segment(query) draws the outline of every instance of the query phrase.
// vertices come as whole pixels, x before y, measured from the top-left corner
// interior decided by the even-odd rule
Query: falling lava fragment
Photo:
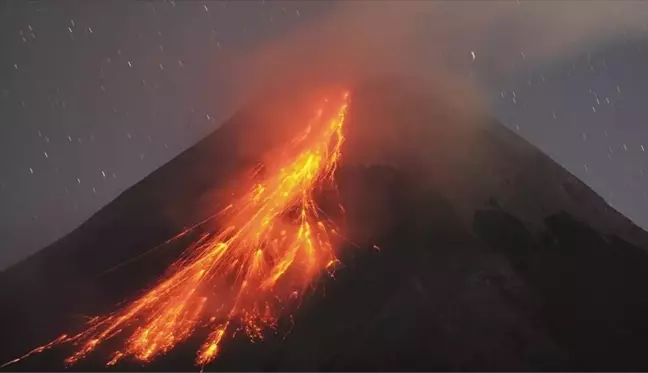
[[[330,270],[337,261],[332,238],[336,234],[333,223],[324,218],[314,200],[316,190],[327,185],[334,186],[334,173],[338,164],[344,139],[342,131],[350,95],[346,92],[331,100],[324,100],[302,133],[263,165],[266,177],[226,208],[225,229],[215,234],[206,234],[190,246],[156,285],[125,307],[109,315],[93,319],[81,333],[69,336],[65,335],[6,364],[10,364],[63,343],[77,345],[77,351],[66,359],[66,364],[73,364],[86,356],[107,340],[123,335],[124,342],[106,363],[111,366],[127,356],[146,363],[165,353],[192,335],[197,328],[206,328],[210,331],[197,353],[195,363],[202,367],[218,355],[222,342],[240,328],[251,339],[262,338],[263,329],[275,326],[283,307],[307,290],[317,276]]]

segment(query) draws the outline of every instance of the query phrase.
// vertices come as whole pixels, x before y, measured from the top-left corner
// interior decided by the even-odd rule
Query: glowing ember
[[[13,363],[62,343],[72,343],[78,346],[77,351],[65,360],[70,365],[85,357],[108,339],[122,335],[126,338],[121,348],[114,352],[107,364],[112,365],[127,357],[147,362],[167,352],[190,336],[197,327],[208,327],[211,331],[196,355],[196,364],[203,366],[211,361],[219,354],[222,342],[240,329],[251,339],[262,338],[264,328],[275,327],[281,308],[303,293],[318,275],[330,269],[337,263],[331,237],[335,232],[332,223],[322,217],[313,197],[314,192],[326,183],[333,183],[333,176],[341,155],[340,150],[343,140],[342,129],[348,104],[348,92],[335,100],[326,100],[301,135],[271,161],[264,165],[266,178],[252,188],[237,201],[226,208],[226,228],[216,235],[207,234],[194,243],[172,267],[170,273],[151,289],[126,307],[110,315],[92,320],[83,332],[72,336],[65,335],[4,365]]]

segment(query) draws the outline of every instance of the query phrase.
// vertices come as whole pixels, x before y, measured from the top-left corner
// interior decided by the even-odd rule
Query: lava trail
[[[78,334],[61,336],[48,344],[37,348],[25,355],[6,364],[14,363],[28,356],[65,343],[75,345],[75,352],[65,360],[67,364],[75,363],[112,338],[120,337],[119,348],[106,359],[109,366],[125,358],[148,362],[190,337],[197,328],[207,328],[207,336],[196,354],[195,363],[202,367],[217,356],[224,341],[240,329],[251,339],[262,338],[264,329],[274,327],[286,306],[302,295],[319,275],[331,271],[337,261],[332,237],[337,234],[333,223],[322,214],[313,197],[318,189],[334,185],[334,173],[338,164],[344,139],[342,131],[350,95],[346,92],[323,102],[301,133],[263,164],[263,177],[224,210],[214,215],[225,213],[224,228],[220,232],[204,235],[190,246],[158,283],[126,306],[109,315],[95,318]]]

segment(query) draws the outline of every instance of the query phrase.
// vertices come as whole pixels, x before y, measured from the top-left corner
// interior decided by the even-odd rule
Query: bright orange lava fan
[[[10,364],[60,344],[69,343],[76,346],[76,350],[65,362],[72,364],[84,358],[107,340],[118,337],[124,341],[106,362],[111,366],[125,357],[147,362],[167,352],[190,337],[197,328],[207,328],[210,332],[197,352],[195,361],[198,366],[204,366],[217,356],[224,340],[240,329],[251,339],[260,339],[265,328],[275,326],[282,309],[301,295],[320,274],[330,271],[337,261],[332,241],[336,233],[333,223],[323,217],[314,200],[314,192],[327,184],[334,186],[333,176],[341,155],[340,150],[344,139],[342,131],[350,95],[346,92],[338,97],[325,100],[301,133],[270,161],[263,165],[265,177],[223,211],[225,229],[215,234],[206,234],[191,245],[157,284],[131,303],[109,315],[93,319],[83,331],[75,335],[63,335],[50,343],[6,364]]]

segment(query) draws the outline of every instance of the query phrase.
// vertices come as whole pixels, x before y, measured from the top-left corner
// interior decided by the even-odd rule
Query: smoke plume
[[[474,157],[474,141],[461,124],[475,123],[489,111],[486,93],[495,85],[498,89],[521,74],[529,74],[574,55],[591,50],[616,39],[645,35],[648,18],[648,2],[636,1],[399,1],[352,1],[336,3],[332,10],[313,22],[308,22],[280,39],[231,56],[232,79],[239,95],[247,98],[269,86],[304,91],[323,85],[340,83],[353,86],[377,76],[395,76],[409,78],[437,103],[432,123],[399,120],[391,122],[374,117],[370,128],[363,128],[363,147],[367,151],[359,158],[376,160],[376,148],[388,160],[394,159],[428,158],[428,148],[445,149],[434,152],[434,157],[470,159]],[[401,128],[408,123],[418,125],[407,130]],[[448,145],[448,136],[452,136],[452,146]],[[291,6],[298,7],[302,3],[296,2]],[[393,128],[395,122],[401,127]]]

